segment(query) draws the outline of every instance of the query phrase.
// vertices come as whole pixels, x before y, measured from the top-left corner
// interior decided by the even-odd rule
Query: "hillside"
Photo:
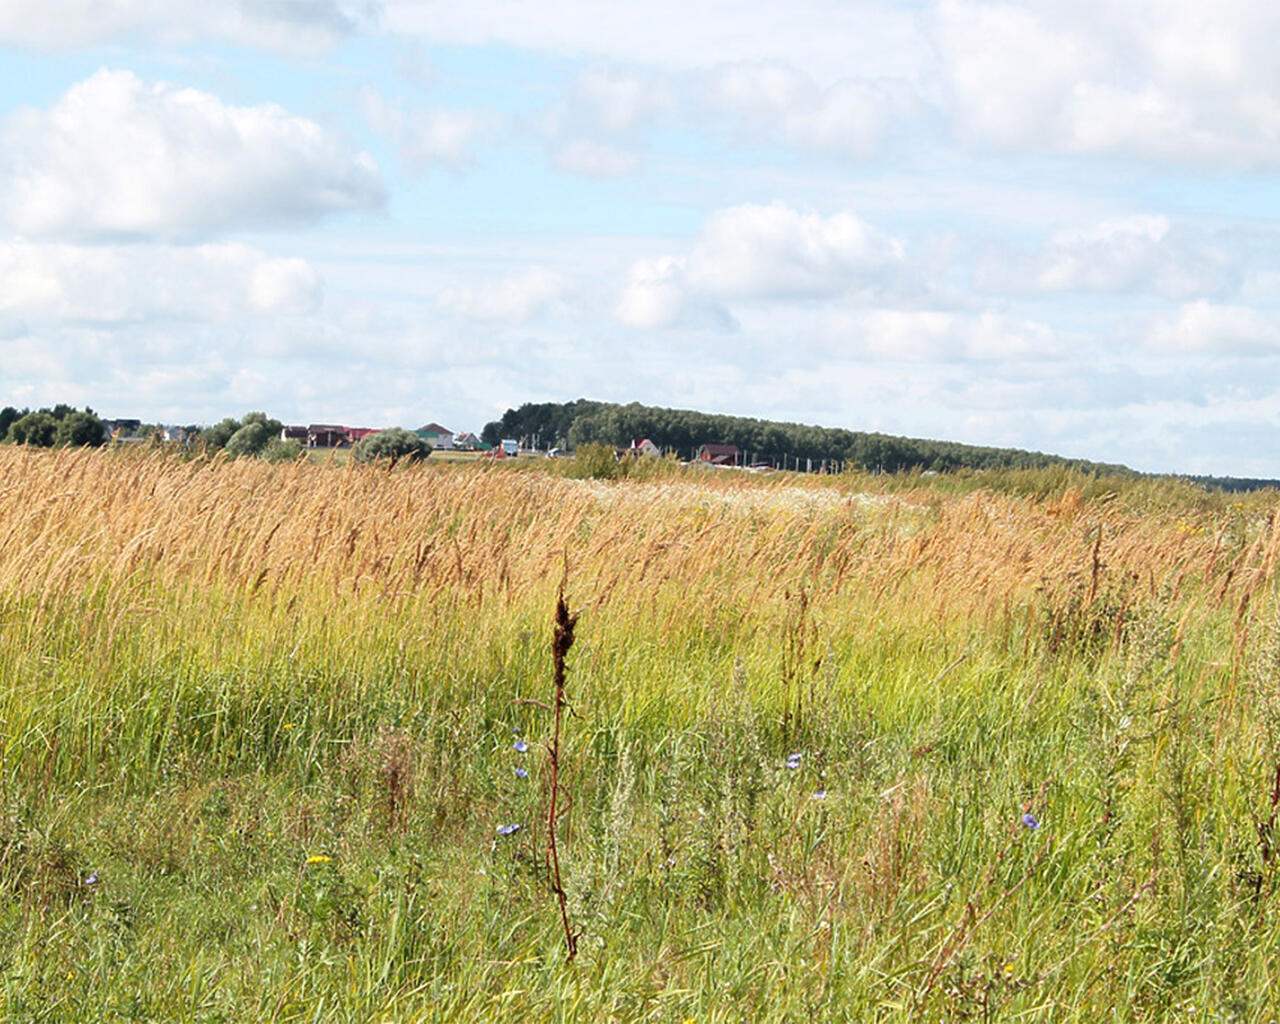
[[[647,438],[682,457],[691,457],[700,444],[733,444],[754,459],[777,463],[784,458],[853,465],[872,471],[896,472],[916,469],[942,471],[961,469],[1071,467],[1087,472],[1136,475],[1129,467],[1086,461],[1019,449],[986,447],[939,440],[909,438],[876,433],[641,405],[635,402],[624,405],[582,399],[566,403],[529,403],[506,411],[500,420],[486,424],[483,437],[491,443],[504,436],[539,441],[542,445],[600,443],[626,447],[634,439]]]

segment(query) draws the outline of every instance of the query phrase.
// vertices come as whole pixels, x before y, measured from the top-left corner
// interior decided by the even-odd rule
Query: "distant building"
[[[349,442],[353,445],[368,436],[375,434],[379,432],[378,428],[367,428],[353,427],[346,430]]]
[[[280,438],[281,441],[296,441],[305,446],[308,444],[308,427],[299,425],[287,425],[282,427]]]
[[[134,437],[139,433],[142,425],[140,419],[109,419],[102,421],[107,438],[117,440]]]
[[[417,429],[415,433],[426,440],[435,448],[445,450],[452,449],[454,445],[454,433],[447,428],[433,422]]]
[[[741,458],[741,451],[736,445],[728,444],[704,444],[698,449],[697,459],[714,465],[735,466],[740,464]]]
[[[346,428],[340,425],[318,424],[310,424],[307,429],[307,435],[306,446],[312,448],[336,448],[346,446],[349,442]]]
[[[657,457],[661,455],[661,449],[649,439],[646,438],[641,440],[633,440],[631,445],[628,451],[630,454]]]
[[[453,436],[453,446],[455,450],[472,451],[487,451],[492,447],[473,433],[464,431]]]

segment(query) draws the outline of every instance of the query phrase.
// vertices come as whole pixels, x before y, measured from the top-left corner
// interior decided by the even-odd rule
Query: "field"
[[[397,468],[193,460],[136,452],[36,451],[0,447],[0,1017],[15,1021],[1266,1021],[1279,1014],[1276,817],[1280,798],[1280,621],[1276,495],[1214,496],[1169,482],[1116,482],[1049,472],[958,477],[754,477],[663,468],[637,480],[571,479],[572,466],[447,464]],[[552,617],[560,587],[577,618],[553,791]],[[553,792],[565,910],[578,950],[572,961],[545,850]]]

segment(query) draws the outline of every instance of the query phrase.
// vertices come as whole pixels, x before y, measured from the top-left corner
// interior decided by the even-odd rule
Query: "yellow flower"
[[[309,865],[317,865],[330,863],[332,858],[328,856],[316,854],[308,857],[306,863]]]
[[[282,728],[285,730],[291,730],[295,727],[295,723],[291,722],[283,723]]]

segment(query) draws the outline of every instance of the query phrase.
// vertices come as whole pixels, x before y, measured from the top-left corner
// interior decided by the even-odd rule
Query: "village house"
[[[318,424],[308,425],[307,432],[306,446],[310,448],[334,448],[346,446],[349,442],[346,428],[340,425]]]
[[[472,451],[487,451],[491,447],[472,432],[463,431],[453,436],[453,446],[455,450]]]
[[[435,449],[448,450],[454,448],[454,433],[447,428],[433,422],[417,429],[415,433],[424,439]]]
[[[735,466],[741,463],[741,451],[736,445],[728,444],[703,444],[698,450],[696,459],[718,466]]]
[[[649,439],[645,438],[640,440],[633,440],[628,451],[630,454],[657,457],[661,456],[661,451],[657,445]]]

